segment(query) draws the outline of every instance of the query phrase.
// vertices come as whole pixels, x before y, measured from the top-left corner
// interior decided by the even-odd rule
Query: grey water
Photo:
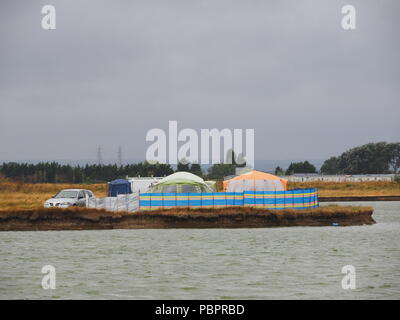
[[[400,299],[400,202],[353,202],[340,204],[374,206],[373,216],[377,223],[369,226],[339,227],[341,226],[268,228],[256,229],[171,229],[68,231],[0,232],[0,299]],[[42,289],[42,268],[45,264],[55,266],[55,289]],[[351,264],[355,269],[355,289],[342,289],[342,267]]]

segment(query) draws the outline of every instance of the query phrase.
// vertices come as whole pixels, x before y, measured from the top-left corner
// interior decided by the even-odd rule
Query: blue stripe
[[[277,207],[275,209],[283,209],[287,208],[300,209],[307,209],[319,206],[317,189],[311,188],[309,189],[300,189],[285,191],[255,191],[233,192],[196,193],[145,193],[140,195],[139,203],[141,208],[162,207],[180,207],[223,206],[255,206],[260,207],[264,206],[269,207]]]

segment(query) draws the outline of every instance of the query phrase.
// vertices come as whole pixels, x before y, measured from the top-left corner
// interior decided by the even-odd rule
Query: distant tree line
[[[231,149],[226,152],[225,158],[225,163],[218,163],[213,165],[208,169],[206,173],[203,173],[200,165],[195,163],[190,165],[185,159],[181,159],[177,166],[177,171],[187,171],[202,177],[202,178],[207,179],[223,180],[224,177],[234,175],[236,174],[236,168],[246,167],[246,162],[242,154],[237,154]]]
[[[96,164],[81,166],[62,165],[55,162],[43,162],[35,164],[9,162],[0,165],[0,174],[4,177],[25,182],[71,183],[84,183],[103,182],[113,180],[117,178],[124,178],[127,176],[165,176],[175,172],[169,164],[159,164],[161,163],[151,164],[148,162],[144,162],[119,166],[115,164],[103,165]]]
[[[10,162],[0,165],[0,176],[10,179],[30,183],[93,183],[110,181],[119,178],[139,176],[146,177],[154,176],[161,177],[174,173],[174,169],[169,164],[151,163],[145,161],[140,163],[123,165],[119,166],[115,164],[101,165],[96,164],[81,166],[62,165],[56,162],[42,162],[35,164]],[[202,177],[207,178],[203,172],[200,165],[195,163],[178,163],[176,171],[187,171]],[[234,165],[217,164],[213,166],[218,168],[215,169],[210,168],[214,177],[222,179],[227,173],[234,174]],[[221,167],[229,166],[229,170],[217,170]]]
[[[223,180],[223,178],[227,176],[231,176],[236,174],[236,168],[242,168],[246,166],[246,161],[242,154],[236,155],[232,149],[227,151],[225,163],[221,163],[215,164],[209,168],[207,174],[207,178],[210,179]]]
[[[276,175],[291,175],[295,173],[317,173],[316,167],[309,162],[307,161],[303,161],[305,162],[292,162],[289,166],[285,172],[280,166],[276,167],[275,172]]]
[[[395,143],[380,142],[376,143],[370,143],[350,149],[338,156],[325,160],[319,171],[322,174],[378,174],[399,173],[400,165],[400,143]],[[316,167],[307,161],[291,163],[289,167],[285,170],[278,166],[275,170],[275,175],[289,175],[297,173],[317,173]]]
[[[136,176],[148,177],[153,176],[162,177],[174,173],[174,170],[170,164],[150,163],[146,161],[140,163],[123,165],[111,164],[103,165],[95,164],[80,166],[62,165],[56,162],[42,162],[35,164],[11,162],[0,164],[0,177],[31,183],[93,183],[110,181],[119,178],[124,178],[127,176],[135,177]],[[188,163],[185,159],[181,159],[177,166],[177,171],[184,171],[192,173],[206,179],[222,179],[226,176],[230,175],[234,175],[237,167],[243,167],[246,165],[240,155],[236,156],[233,150],[228,150],[226,157],[230,164],[215,164],[207,170],[209,172],[203,173],[201,165],[196,163]],[[241,164],[236,163],[238,159]]]
[[[356,147],[349,150],[336,157],[331,157],[324,162],[320,170],[324,174],[377,174],[398,173],[400,168],[400,143],[393,143],[380,142],[376,143],[371,143]]]
[[[119,165],[114,164],[102,165],[97,164],[81,166],[62,165],[56,162],[43,162],[35,164],[10,162],[0,165],[0,176],[18,181],[37,183],[89,183],[110,181],[119,178],[124,178],[128,176],[166,176],[175,172],[170,164],[150,163],[146,161],[135,164]],[[399,173],[400,165],[400,143],[392,143],[380,142],[378,143],[371,143],[350,149],[339,156],[327,159],[323,164],[320,170],[321,174],[370,174]],[[178,163],[176,171],[187,171],[207,179],[220,179],[236,173],[236,168],[245,166],[245,164],[237,164],[235,155],[232,151],[232,164],[215,164],[209,168],[205,175],[198,163],[191,164],[184,161]],[[289,175],[297,173],[317,173],[316,167],[307,161],[291,163],[285,171],[278,166],[275,170],[276,175]]]

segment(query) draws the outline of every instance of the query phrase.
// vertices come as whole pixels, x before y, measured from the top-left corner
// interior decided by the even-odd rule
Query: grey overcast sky
[[[116,158],[118,146],[122,147],[125,158],[144,159],[148,144],[144,139],[150,128],[168,129],[168,120],[177,120],[179,128],[255,128],[255,159],[323,159],[340,153],[351,147],[370,142],[400,140],[400,51],[400,1],[361,1],[217,0],[69,1],[65,0],[27,1],[1,0],[0,6],[0,160],[69,159],[95,159],[97,146],[101,144],[104,158]],[[41,7],[47,4],[55,5],[57,15],[57,30],[44,31],[41,27]],[[356,30],[346,31],[341,28],[341,7],[350,3],[356,7]]]

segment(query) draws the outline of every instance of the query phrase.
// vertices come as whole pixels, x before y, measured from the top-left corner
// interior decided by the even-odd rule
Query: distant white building
[[[330,175],[308,174],[294,174],[289,176],[281,176],[285,179],[292,182],[309,182],[318,181],[341,182],[355,182],[376,181],[393,181],[395,174],[377,174],[355,175]]]
[[[133,193],[139,192],[140,193],[144,193],[148,191],[148,189],[156,184],[162,179],[165,177],[128,177],[127,175],[126,180],[128,180],[131,184],[131,188]]]

